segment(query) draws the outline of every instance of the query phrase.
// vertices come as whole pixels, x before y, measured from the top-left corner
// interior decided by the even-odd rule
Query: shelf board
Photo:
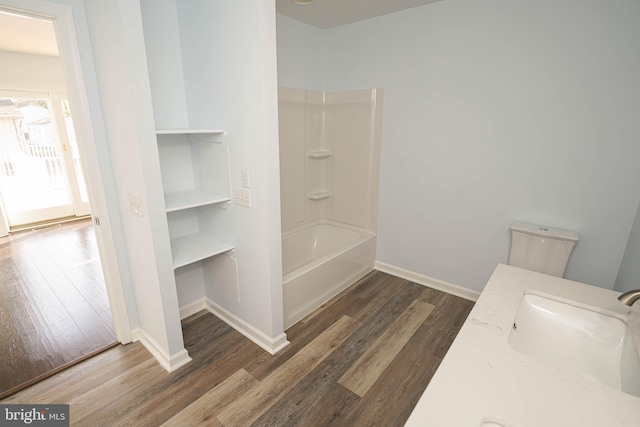
[[[221,142],[227,131],[220,129],[165,129],[161,130],[156,130],[156,136],[182,136],[188,138],[189,141],[194,142]]]
[[[166,212],[170,212],[202,206],[226,202],[231,200],[229,196],[220,194],[194,190],[190,190],[190,191],[176,192],[165,194],[165,202]]]
[[[224,253],[234,249],[233,245],[217,240],[207,235],[197,234],[171,240],[171,248],[173,259],[173,265],[174,269]]]
[[[219,129],[163,129],[159,130],[155,130],[157,135],[179,135],[184,134],[182,135],[197,134],[226,134],[225,130]]]
[[[307,152],[307,157],[314,159],[318,159],[318,160],[327,158],[332,156],[333,154],[331,151],[322,149],[318,149],[320,150],[314,150]]]
[[[332,193],[328,191],[317,191],[315,192],[309,193],[307,196],[308,199],[315,201],[323,200],[332,196]]]

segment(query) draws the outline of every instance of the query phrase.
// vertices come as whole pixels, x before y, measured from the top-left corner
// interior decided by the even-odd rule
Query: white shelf
[[[174,269],[206,259],[234,249],[233,245],[220,241],[210,235],[197,233],[200,221],[211,221],[206,212],[192,208],[230,202],[231,198],[229,150],[227,146],[219,144],[227,133],[220,129],[164,129],[156,131],[157,135],[163,188],[170,236],[184,236],[171,239],[170,243]]]
[[[328,191],[318,191],[310,193],[307,196],[308,199],[315,201],[323,200],[332,196],[332,193]]]
[[[193,190],[185,191],[169,193],[165,194],[165,202],[166,212],[170,212],[202,206],[221,203],[230,201],[230,196],[216,193]]]
[[[331,151],[322,149],[318,149],[320,150],[314,150],[307,152],[307,157],[314,159],[318,159],[318,160],[327,158],[332,156],[333,154]]]
[[[171,240],[171,248],[173,259],[173,267],[176,269],[195,262],[227,252],[234,249],[233,245],[217,240],[207,235],[197,234],[178,238]]]
[[[160,130],[156,130],[156,135],[164,135],[195,134],[226,134],[225,130],[219,129],[164,129]]]
[[[190,141],[194,142],[198,141],[203,142],[221,142],[223,137],[226,135],[226,131],[222,129],[164,129],[155,131],[158,136],[186,136]]]

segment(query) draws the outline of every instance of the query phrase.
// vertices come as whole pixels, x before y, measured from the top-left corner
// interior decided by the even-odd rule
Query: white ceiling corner
[[[277,13],[322,29],[330,28],[384,15],[415,7],[421,6],[441,0],[314,0],[310,5],[296,5],[290,0],[276,0],[276,7]]]

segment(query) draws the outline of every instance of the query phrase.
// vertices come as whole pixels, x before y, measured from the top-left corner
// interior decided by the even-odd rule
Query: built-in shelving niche
[[[234,250],[234,245],[219,239],[215,234],[205,230],[216,229],[209,225],[201,227],[202,212],[212,207],[226,209],[231,201],[231,188],[229,150],[222,142],[225,134],[224,130],[190,130],[163,130],[157,131],[158,146],[167,217],[171,242],[171,249],[174,269],[175,269]]]

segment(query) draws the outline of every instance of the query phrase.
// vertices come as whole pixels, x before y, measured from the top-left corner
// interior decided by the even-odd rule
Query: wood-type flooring
[[[117,344],[91,219],[86,219],[30,231],[24,231],[0,238],[0,398],[33,383],[97,352]]]
[[[69,403],[71,425],[86,426],[297,426],[403,426],[473,306],[472,302],[377,271],[373,272],[287,330],[289,345],[274,356],[269,354],[211,314],[202,312],[183,320],[185,345],[193,361],[174,372],[168,374],[139,343],[118,346],[70,368],[7,399],[1,403]]]

